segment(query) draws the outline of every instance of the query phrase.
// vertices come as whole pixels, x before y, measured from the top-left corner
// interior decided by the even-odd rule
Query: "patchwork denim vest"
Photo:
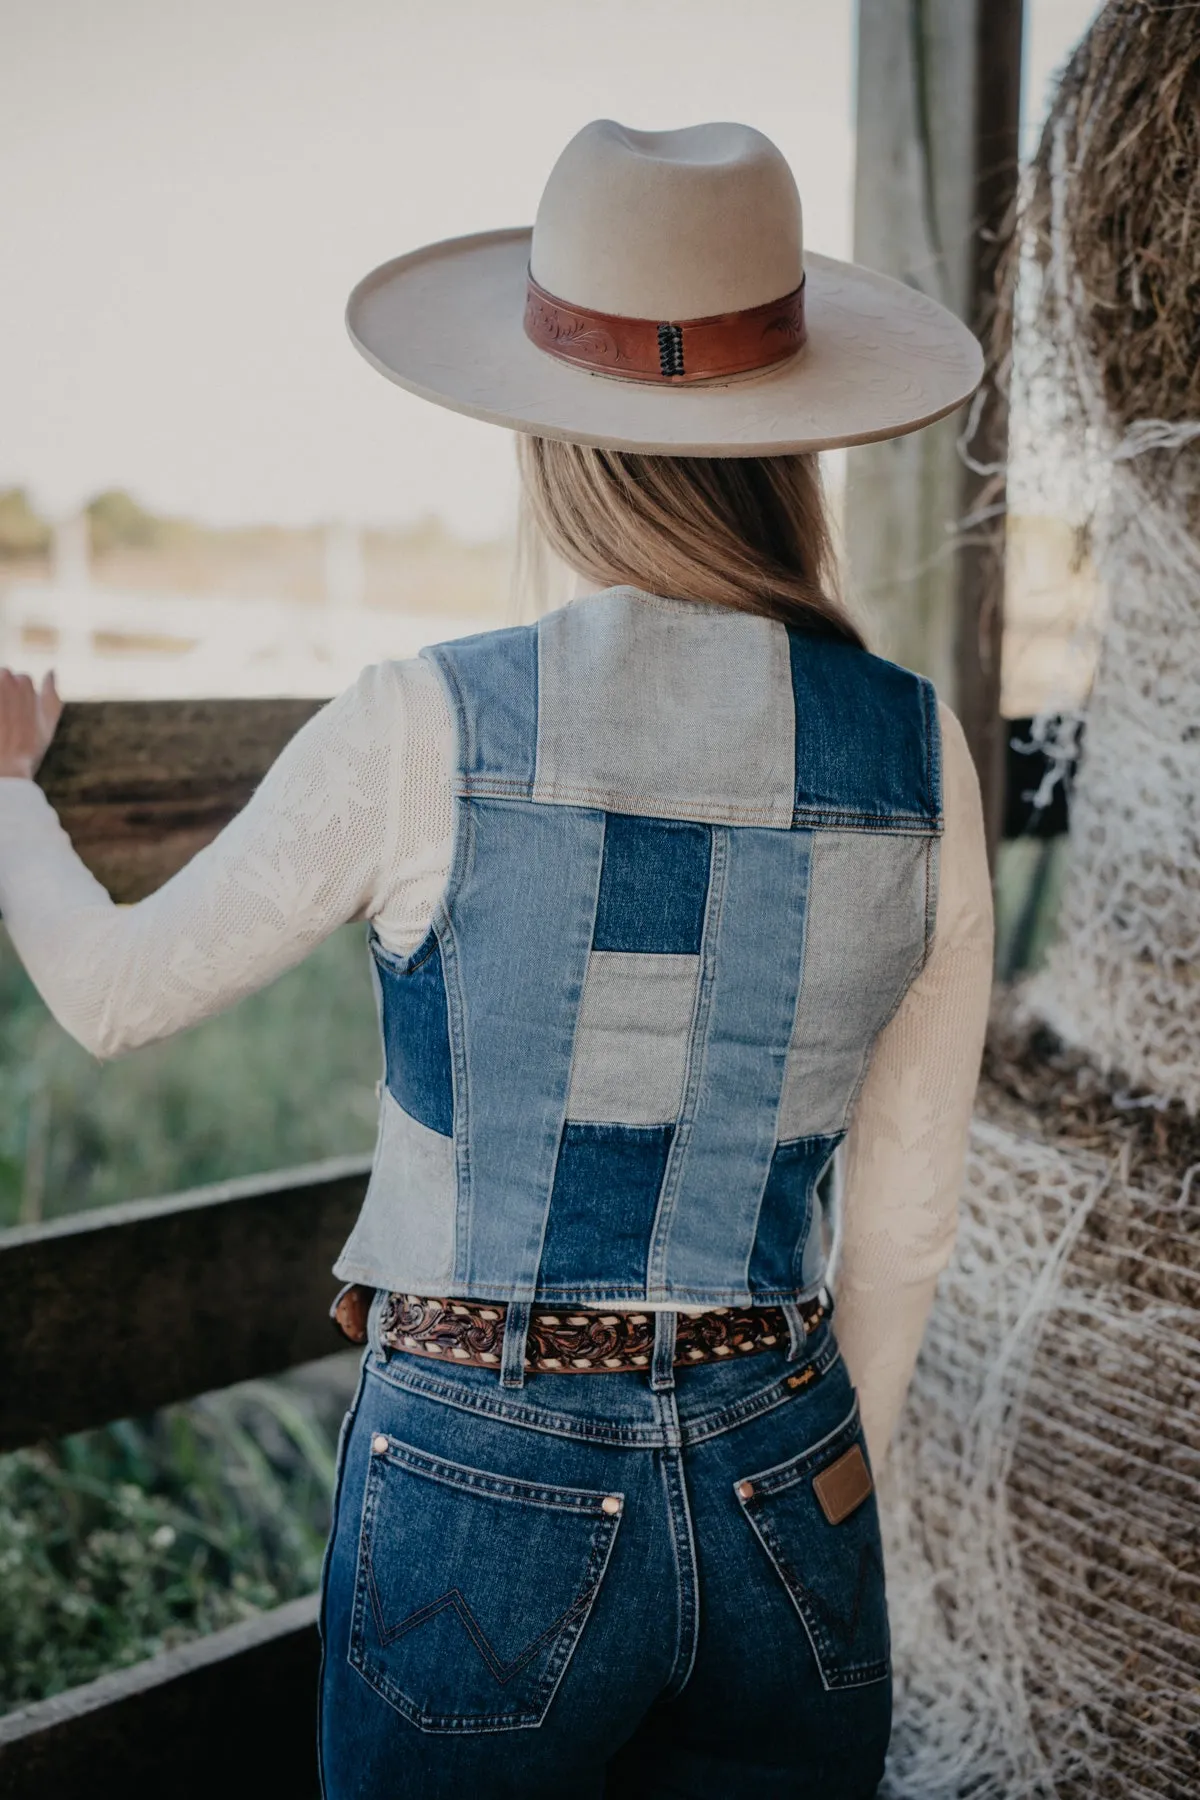
[[[853,647],[746,614],[617,588],[576,601],[529,627],[499,630],[429,648],[451,703],[457,731],[456,834],[450,878],[426,939],[410,956],[391,955],[367,926],[384,1056],[380,1125],[365,1205],[335,1270],[342,1279],[408,1292],[566,1305],[629,1302],[668,1307],[795,1302],[820,1290],[827,1255],[817,1185],[845,1133],[875,1040],[927,957],[933,931],[941,808],[940,743],[934,692],[926,680]]]

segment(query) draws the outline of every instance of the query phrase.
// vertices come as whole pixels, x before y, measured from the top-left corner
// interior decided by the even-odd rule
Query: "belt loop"
[[[367,1340],[370,1351],[386,1363],[391,1357],[391,1348],[381,1341],[381,1321],[386,1304],[390,1297],[390,1291],[383,1288],[376,1288],[367,1312]]]
[[[503,1386],[519,1388],[524,1385],[526,1344],[531,1311],[530,1301],[511,1301],[507,1304],[501,1354],[500,1381]]]
[[[674,1365],[677,1325],[677,1312],[669,1310],[659,1310],[654,1315],[655,1323],[650,1382],[651,1389],[656,1392],[673,1389],[675,1385]]]
[[[787,1323],[789,1335],[789,1345],[786,1360],[795,1361],[806,1347],[808,1334],[804,1319],[798,1304],[795,1300],[783,1300],[780,1305]]]

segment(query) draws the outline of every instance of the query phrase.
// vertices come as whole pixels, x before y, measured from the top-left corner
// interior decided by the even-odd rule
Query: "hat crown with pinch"
[[[749,125],[722,121],[648,132],[601,118],[583,126],[561,151],[546,181],[535,224],[480,231],[419,246],[378,265],[357,283],[347,303],[347,325],[356,347],[387,378],[442,406],[516,430],[571,442],[657,455],[760,456],[800,453],[898,436],[948,414],[976,389],[983,371],[981,346],[966,326],[924,292],[864,266],[820,254],[803,243],[800,199],[786,159],[769,138]]]
[[[794,292],[803,278],[802,208],[792,171],[780,151],[764,134],[744,124],[719,122],[666,131],[638,131],[609,120],[595,120],[580,130],[563,149],[545,184],[533,231],[529,269],[540,288],[569,304],[605,314],[666,321],[704,318],[756,308]]]

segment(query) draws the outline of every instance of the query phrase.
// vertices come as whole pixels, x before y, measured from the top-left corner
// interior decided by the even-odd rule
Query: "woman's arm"
[[[135,905],[117,905],[79,859],[43,791],[30,779],[0,778],[0,911],[19,955],[55,1019],[96,1057],[106,1059],[181,1030],[228,1007],[299,962],[341,923],[372,916],[406,874],[405,857],[419,864],[428,837],[401,810],[420,814],[423,793],[413,795],[409,757],[438,771],[437,745],[412,744],[414,720],[407,689],[423,689],[424,666],[384,662],[366,667],[355,682],[318,711],[287,744],[240,813],[161,888]]]
[[[978,782],[961,726],[949,709],[941,707],[945,827],[941,848],[936,929],[930,959],[877,1041],[847,1140],[841,1251],[836,1276],[836,1332],[859,1397],[869,1452],[876,1469],[882,1465],[912,1374],[939,1277],[954,1246],[968,1132],[987,1019],[993,960],[992,900]]]

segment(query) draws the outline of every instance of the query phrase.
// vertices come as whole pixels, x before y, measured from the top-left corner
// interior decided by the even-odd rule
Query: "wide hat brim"
[[[379,372],[406,389],[447,408],[522,432],[601,447],[670,455],[769,455],[861,444],[909,433],[953,411],[978,387],[983,371],[982,348],[968,328],[940,304],[887,276],[855,264],[809,253],[805,255],[807,343],[795,357],[766,371],[692,385],[638,382],[573,366],[536,347],[525,335],[523,321],[532,229],[517,228],[448,239],[387,262],[363,278],[350,294],[345,317],[352,342]]]

